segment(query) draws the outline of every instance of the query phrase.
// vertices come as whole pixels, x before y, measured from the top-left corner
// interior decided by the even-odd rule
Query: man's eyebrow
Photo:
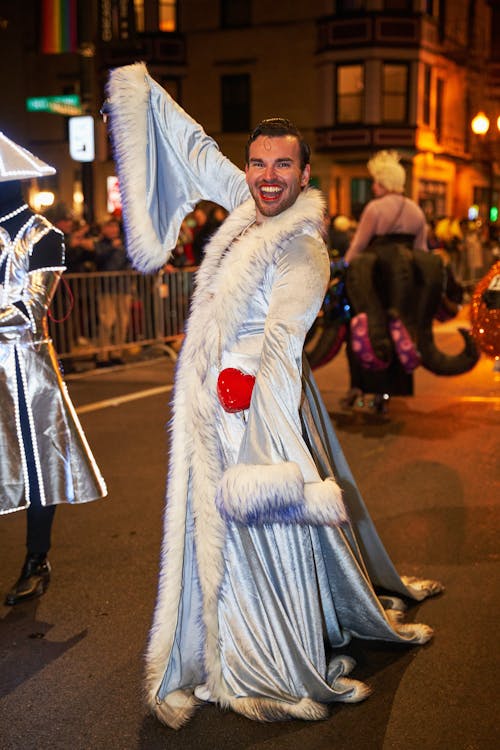
[[[280,162],[287,162],[291,163],[293,162],[293,158],[283,156],[285,157],[278,157],[273,160],[273,163]],[[250,157],[249,159],[249,163],[254,162],[262,162],[264,161],[264,157]]]

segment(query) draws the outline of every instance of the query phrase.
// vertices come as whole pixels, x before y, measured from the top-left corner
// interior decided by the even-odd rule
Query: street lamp
[[[488,132],[490,123],[489,119],[484,112],[480,111],[471,121],[471,128],[473,132],[477,135],[484,135]]]
[[[479,137],[479,142],[481,145],[481,153],[483,162],[487,165],[488,175],[488,216],[491,221],[496,221],[496,217],[493,218],[492,213],[495,207],[493,206],[494,198],[495,162],[495,155],[493,150],[491,141],[487,142],[486,136],[490,128],[490,120],[484,112],[480,110],[471,121],[471,129],[473,133]],[[496,122],[498,131],[500,132],[500,115]]]

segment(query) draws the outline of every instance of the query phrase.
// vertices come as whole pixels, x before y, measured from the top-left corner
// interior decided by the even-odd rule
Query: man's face
[[[305,169],[301,172],[300,165],[300,150],[299,143],[296,137],[291,135],[275,136],[259,135],[250,146],[248,163],[245,168],[247,184],[256,205],[257,222],[261,223],[265,218],[277,215],[293,205],[301,191],[309,183],[310,165],[306,165]]]

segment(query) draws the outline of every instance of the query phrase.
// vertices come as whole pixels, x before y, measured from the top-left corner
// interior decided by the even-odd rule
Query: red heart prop
[[[255,381],[255,376],[247,374],[236,368],[226,368],[220,372],[217,382],[217,392],[220,403],[226,412],[231,413],[235,413],[249,408],[252,393]]]

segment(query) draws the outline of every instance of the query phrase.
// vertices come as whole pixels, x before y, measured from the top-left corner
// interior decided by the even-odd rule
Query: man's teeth
[[[261,187],[261,192],[271,194],[281,192],[281,188],[277,186],[265,186]]]

